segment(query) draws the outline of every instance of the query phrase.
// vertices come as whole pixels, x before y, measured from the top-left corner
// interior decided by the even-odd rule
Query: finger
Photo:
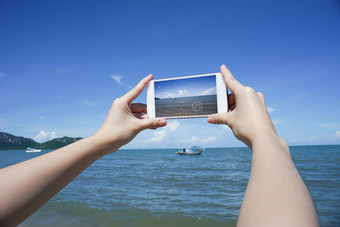
[[[229,105],[228,110],[228,112],[232,112],[235,108],[236,106],[234,103],[233,105]]]
[[[130,109],[132,113],[138,113],[142,112],[147,113],[147,105],[140,103],[133,103],[131,104],[130,105]]]
[[[235,103],[235,95],[236,94],[232,93],[228,95],[228,105],[234,105]]]
[[[166,126],[167,123],[165,119],[155,118],[147,118],[149,119],[144,119],[140,121],[141,123],[141,127],[140,125],[141,130],[148,129],[154,129],[159,127],[163,127]]]
[[[227,68],[225,65],[223,65],[220,67],[221,73],[223,76],[227,86],[234,94],[235,92],[235,91],[243,87],[243,85],[236,80],[232,74]]]
[[[139,113],[133,113],[134,116],[139,119],[147,119],[148,117],[146,113],[142,112],[137,112]]]
[[[259,97],[264,104],[265,100],[264,96],[262,92],[257,92],[258,97]]]
[[[209,116],[208,118],[208,122],[214,124],[225,124],[229,126],[231,128],[232,128],[232,124],[231,113],[222,113],[218,114],[214,114]]]
[[[124,99],[129,103],[130,103],[138,97],[144,89],[147,84],[151,81],[153,77],[152,74],[150,74],[139,82],[136,86],[123,96],[123,100]]]
[[[226,112],[230,112],[234,110],[236,106],[235,95],[236,94],[232,93],[228,95],[228,111]]]

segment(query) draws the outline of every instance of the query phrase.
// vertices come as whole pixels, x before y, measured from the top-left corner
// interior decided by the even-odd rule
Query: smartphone
[[[208,74],[196,75],[172,78],[155,80],[150,81],[147,86],[147,113],[149,118],[189,118],[206,117],[212,114],[227,112],[227,88],[221,73],[212,73]]]

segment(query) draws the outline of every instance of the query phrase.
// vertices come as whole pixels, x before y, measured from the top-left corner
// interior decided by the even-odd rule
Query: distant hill
[[[28,138],[20,137],[9,134],[8,133],[0,132],[0,149],[25,149],[28,147],[36,148],[39,144],[33,140]]]
[[[39,143],[29,138],[27,138],[16,136],[7,133],[1,132],[0,133],[0,150],[22,149],[26,149],[28,147],[42,149],[57,149],[82,139],[81,137],[74,138],[70,137],[55,138],[55,139],[48,141],[44,143]]]
[[[81,137],[74,138],[70,137],[63,137],[61,138],[56,138],[41,144],[39,144],[38,148],[43,149],[57,149],[82,139]]]

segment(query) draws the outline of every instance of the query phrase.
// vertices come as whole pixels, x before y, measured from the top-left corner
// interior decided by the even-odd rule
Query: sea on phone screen
[[[155,99],[156,117],[168,117],[183,116],[206,115],[217,113],[217,95],[207,95],[205,96],[182,97],[159,99]]]
[[[159,81],[155,81],[155,107],[156,117],[179,117],[184,116],[207,115],[217,113],[217,102],[216,79],[216,75],[202,75],[204,76],[189,77],[177,79],[168,79]]]

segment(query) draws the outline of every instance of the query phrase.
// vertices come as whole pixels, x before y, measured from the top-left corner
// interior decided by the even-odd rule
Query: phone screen
[[[201,76],[176,79],[156,80],[154,81],[155,103],[155,113],[156,117],[177,117],[210,115],[211,114],[217,113],[217,102],[216,79],[216,75],[209,75],[207,76]]]

